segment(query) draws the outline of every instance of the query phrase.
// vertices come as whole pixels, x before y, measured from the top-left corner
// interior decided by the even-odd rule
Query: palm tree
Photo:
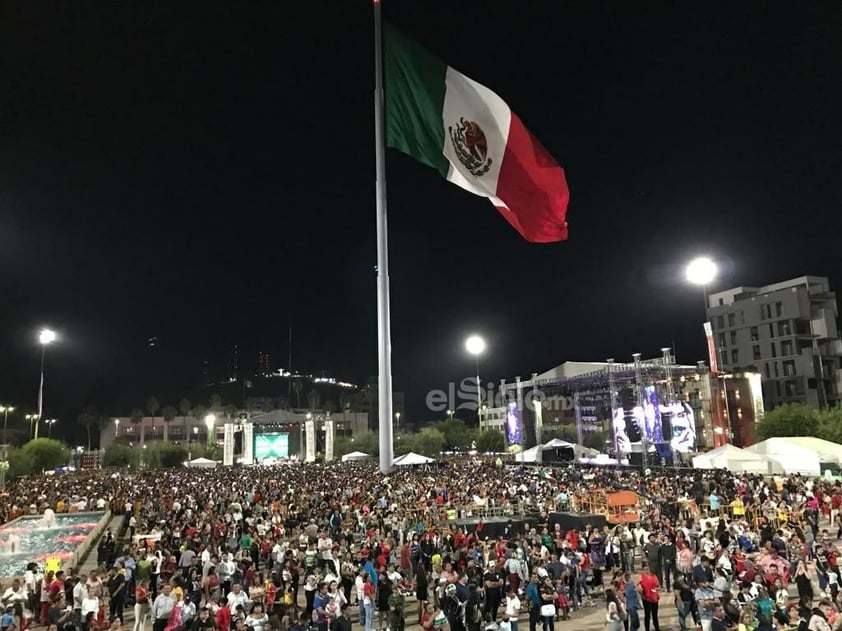
[[[77,417],[77,423],[85,429],[87,434],[87,447],[88,451],[91,451],[92,441],[92,435],[91,431],[97,422],[97,414],[94,406],[90,405],[84,407]]]
[[[160,403],[157,397],[150,395],[146,401],[146,411],[152,418],[152,426],[155,427],[155,419],[156,415],[160,409]],[[144,435],[141,436],[141,443],[145,442],[145,432],[143,432]]]
[[[186,398],[182,398],[179,402],[178,407],[183,419],[183,433],[186,438],[187,432],[187,416],[191,410],[191,402]]]
[[[319,407],[320,399],[319,392],[314,388],[310,390],[307,396],[309,406],[311,410],[315,410]]]
[[[226,419],[232,419],[236,415],[237,409],[234,405],[229,404],[223,407],[223,412]]]
[[[209,400],[210,408],[213,410],[219,410],[222,406],[222,399],[220,395],[216,393],[211,395]]]
[[[140,408],[134,408],[131,413],[130,418],[132,425],[136,428],[142,422],[144,414],[143,410]]]
[[[164,433],[163,440],[168,442],[169,436],[168,427],[170,422],[175,418],[177,412],[174,406],[168,405],[163,408],[162,412],[164,423]]]
[[[301,407],[300,399],[300,395],[303,386],[300,380],[294,380],[292,383],[292,388],[296,396],[296,406],[299,410]]]

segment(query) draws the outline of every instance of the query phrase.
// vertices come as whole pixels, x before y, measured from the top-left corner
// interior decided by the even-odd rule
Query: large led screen
[[[280,459],[289,457],[289,433],[268,433],[266,434],[257,434],[254,438],[254,455],[257,460],[261,460],[269,458],[276,458]]]

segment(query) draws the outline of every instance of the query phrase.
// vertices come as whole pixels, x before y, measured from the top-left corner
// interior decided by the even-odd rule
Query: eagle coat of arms
[[[475,121],[468,121],[462,117],[456,127],[449,126],[448,130],[454,150],[458,159],[473,176],[480,177],[489,171],[493,161],[488,155],[488,144],[485,134],[480,126]]]

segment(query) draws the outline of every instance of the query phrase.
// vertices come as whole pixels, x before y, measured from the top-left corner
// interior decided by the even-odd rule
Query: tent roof
[[[190,464],[209,464],[214,463],[215,465],[215,461],[213,460],[202,457],[200,457],[189,461]]]
[[[568,442],[561,439],[556,438],[548,442],[543,445],[542,449],[574,448],[576,446],[572,443]]]
[[[424,464],[435,462],[434,460],[416,453],[410,452],[394,460],[393,464],[396,466],[402,466]]]
[[[341,460],[344,462],[349,461],[366,459],[372,457],[370,455],[360,451],[355,451],[349,453],[342,456]]]
[[[723,456],[732,460],[766,460],[763,456],[740,448],[730,444],[726,444],[714,449],[700,454],[701,457],[712,458]]]

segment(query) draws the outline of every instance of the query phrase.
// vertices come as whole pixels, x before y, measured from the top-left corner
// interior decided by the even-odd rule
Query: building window
[[[785,340],[781,342],[781,356],[789,356],[793,355],[793,344],[792,340]]]
[[[717,316],[716,321],[716,328],[721,331],[724,327],[724,317],[720,315],[721,316]]]
[[[771,346],[771,357],[776,358],[777,356],[777,352],[776,343],[772,341]]]
[[[735,313],[729,313],[728,315],[727,313],[728,323],[728,327],[732,329],[735,325]]]
[[[737,335],[736,331],[732,330],[730,333],[730,344],[732,345],[736,345],[737,343]]]
[[[719,346],[722,347],[726,346],[726,337],[724,333],[720,333],[719,336]]]
[[[750,330],[751,341],[757,341],[759,340],[759,336],[758,327],[754,326],[756,327],[751,327]]]
[[[787,360],[782,362],[783,370],[785,376],[796,376],[795,364],[795,360]]]
[[[731,351],[731,355],[732,363],[737,364],[739,361],[739,354],[738,349],[732,349]]]
[[[775,381],[776,391],[777,396],[780,397],[782,396],[782,392],[781,383],[780,381]]]
[[[740,318],[740,323],[741,325],[745,325],[745,319],[744,310],[741,309],[739,312]]]
[[[781,302],[776,302],[775,305],[775,313],[777,317],[782,317],[783,313],[783,303]]]
[[[724,300],[723,298],[719,298],[718,301],[718,305],[720,306],[724,306]]]
[[[753,345],[752,349],[753,355],[753,360],[757,360],[761,359],[761,355],[760,346],[758,345]],[[768,371],[768,363],[767,365],[767,373]]]
[[[778,322],[778,336],[787,336],[792,335],[792,330],[790,320]]]
[[[767,379],[771,378],[771,373],[770,364],[768,363],[765,364],[765,369],[766,377]]]
[[[777,379],[780,376],[779,371],[779,362],[774,362],[774,375]]]
[[[774,332],[774,328],[773,324],[769,324],[768,327],[769,333],[769,337],[772,338],[776,337]]]
[[[771,304],[765,304],[761,306],[761,319],[772,319],[772,308]]]
[[[727,365],[728,363],[728,355],[726,350],[724,349],[720,349],[720,361],[723,365]]]

